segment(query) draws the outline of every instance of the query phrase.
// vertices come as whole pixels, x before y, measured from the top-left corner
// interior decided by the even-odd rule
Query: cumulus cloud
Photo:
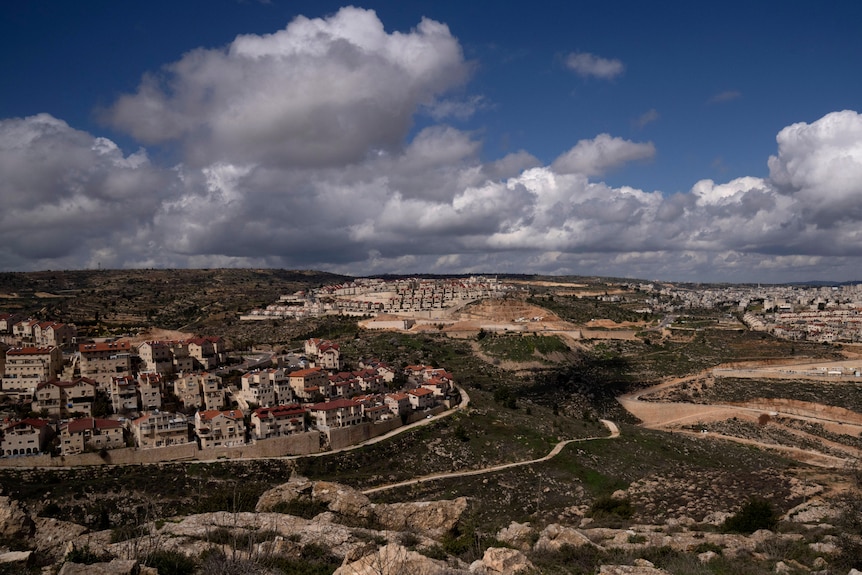
[[[650,160],[656,155],[655,147],[651,142],[643,143],[638,143],[605,134],[601,134],[591,140],[581,140],[571,149],[556,159],[552,164],[552,168],[559,173],[578,173],[590,176],[598,176],[632,161]]]
[[[409,33],[387,33],[374,11],[348,7],[327,18],[296,18],[285,29],[269,35],[241,35],[224,49],[197,49],[159,72],[145,75],[136,93],[123,96],[102,115],[109,124],[150,145],[179,139],[187,150],[187,161],[197,165],[225,161],[278,165],[327,166],[360,161],[373,149],[394,150],[404,140],[419,106],[432,104],[439,96],[464,82],[471,71],[459,44],[445,25],[425,18]]]
[[[625,68],[624,64],[619,59],[611,59],[600,57],[590,53],[584,52],[570,53],[566,58],[566,66],[582,77],[594,77],[602,79],[612,79],[622,74]]]
[[[62,121],[47,114],[0,121],[0,171],[4,176],[0,181],[0,192],[4,208],[0,214],[0,264],[7,269],[20,265],[30,267],[34,261],[63,261],[66,257],[79,266],[100,248],[107,257],[139,230],[147,228],[172,182],[171,175],[151,165],[144,150],[125,157],[112,141],[75,130]],[[109,263],[123,264],[122,259]]]
[[[848,277],[858,274],[862,243],[862,117],[855,111],[836,112],[810,123],[792,124],[778,133],[776,154],[768,159],[769,176],[696,181],[688,192],[671,194],[597,181],[611,170],[657,157],[656,145],[605,134],[580,141],[547,165],[525,150],[486,160],[480,132],[463,131],[434,119],[458,117],[456,96],[471,70],[446,26],[426,19],[408,32],[386,32],[373,12],[348,7],[326,19],[298,19],[271,36],[240,36],[223,50],[195,49],[160,72],[145,77],[137,92],[122,97],[104,113],[112,125],[155,147],[167,142],[183,151],[173,166],[155,166],[145,150],[125,154],[113,141],[77,130],[49,114],[0,121],[0,194],[0,269],[63,267],[257,266],[323,269],[350,274],[409,273],[531,272],[733,281],[794,279],[794,270],[828,269]],[[428,114],[419,130],[413,123],[420,114]]]

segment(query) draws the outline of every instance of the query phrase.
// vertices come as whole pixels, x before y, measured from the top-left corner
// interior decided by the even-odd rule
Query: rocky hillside
[[[535,524],[513,522],[493,535],[482,535],[470,530],[470,499],[375,504],[360,492],[344,485],[295,477],[261,495],[254,512],[217,512],[166,518],[145,518],[133,527],[95,532],[75,523],[32,515],[16,501],[0,496],[0,522],[5,549],[0,550],[0,572],[58,574],[258,574],[331,573],[338,575],[466,574],[487,575],[549,573],[656,574],[679,573],[790,573],[847,574],[862,559],[860,534],[841,533],[832,526],[842,512],[816,497],[778,518],[768,513],[714,512],[698,521],[686,516],[657,524],[608,526],[607,515],[623,520],[631,493],[619,492],[602,504],[603,514],[595,509],[570,523]]]

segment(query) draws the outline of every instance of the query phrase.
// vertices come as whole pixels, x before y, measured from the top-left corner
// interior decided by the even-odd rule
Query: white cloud
[[[612,79],[622,74],[625,68],[623,64],[620,60],[603,58],[587,52],[576,52],[568,55],[566,59],[566,66],[582,77],[595,77],[603,79]]]
[[[639,129],[642,129],[649,124],[657,121],[660,116],[657,110],[652,108],[639,116],[634,122],[634,126]]]
[[[652,160],[656,153],[655,147],[651,142],[643,143],[637,143],[617,137],[612,137],[608,134],[601,134],[591,140],[581,140],[570,150],[556,159],[552,164],[552,168],[559,173],[578,173],[590,176],[598,176],[632,161]]]
[[[387,33],[373,11],[348,7],[325,19],[296,18],[285,29],[270,35],[239,35],[226,49],[197,49],[155,74],[145,76],[137,92],[120,98],[103,116],[110,124],[149,144],[180,139],[187,152],[187,159],[196,166],[219,161],[292,166],[326,166],[361,161],[372,149],[397,149],[408,131],[417,110],[464,82],[470,71],[459,44],[445,25],[425,18],[409,33]]]
[[[709,98],[707,102],[709,104],[716,104],[723,103],[731,101],[738,99],[742,97],[742,93],[736,90],[728,90],[716,94]]]

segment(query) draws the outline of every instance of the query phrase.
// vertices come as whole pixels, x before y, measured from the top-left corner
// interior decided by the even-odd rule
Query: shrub
[[[773,530],[778,523],[778,517],[771,503],[762,499],[752,499],[745,504],[740,511],[726,520],[722,527],[725,532],[731,532],[749,534],[761,529]]]
[[[111,558],[103,557],[92,551],[88,545],[84,545],[83,547],[78,547],[72,544],[72,548],[65,556],[64,561],[73,563],[89,565],[100,562],[109,560]]]
[[[177,551],[159,550],[147,556],[142,562],[146,566],[153,567],[158,570],[159,575],[192,575],[197,567],[195,560]]]
[[[629,498],[615,498],[607,496],[598,499],[593,503],[590,509],[590,516],[595,517],[600,517],[610,515],[616,516],[623,519],[628,519],[632,517],[634,513],[634,509]]]

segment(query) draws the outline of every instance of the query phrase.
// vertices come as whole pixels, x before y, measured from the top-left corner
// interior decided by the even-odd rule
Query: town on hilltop
[[[221,337],[202,337],[165,341],[98,341],[76,344],[76,326],[0,314],[0,371],[4,401],[18,409],[6,417],[2,430],[2,458],[11,465],[24,455],[45,458],[61,455],[67,464],[93,461],[74,456],[91,454],[117,462],[307,454],[342,447],[391,431],[399,426],[431,416],[457,404],[460,396],[451,372],[424,364],[395,368],[378,359],[363,359],[356,370],[343,371],[338,343],[317,338],[308,339],[301,350],[283,355],[269,354],[226,369],[227,349]],[[228,374],[240,373],[237,384],[228,384]],[[40,464],[29,456],[26,464]]]

